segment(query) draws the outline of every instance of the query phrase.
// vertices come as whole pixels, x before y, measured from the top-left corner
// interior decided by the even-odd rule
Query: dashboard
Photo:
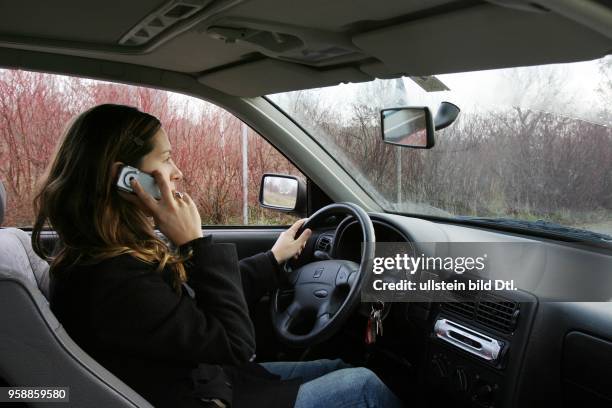
[[[331,256],[335,258],[351,260],[357,263],[361,262],[361,241],[362,232],[359,223],[351,217],[346,217],[338,226],[332,235],[328,233],[332,237]],[[398,229],[391,224],[382,220],[372,219],[377,242],[410,242],[410,239]]]
[[[475,407],[525,407],[555,404],[563,406],[563,401],[588,402],[594,406],[612,406],[612,389],[603,379],[612,377],[612,305],[609,290],[612,286],[612,255],[609,251],[574,243],[569,243],[478,227],[436,222],[405,216],[382,213],[370,213],[377,242],[407,242],[418,251],[422,242],[509,242],[544,246],[546,254],[546,262],[534,265],[534,270],[515,270],[516,275],[537,276],[540,284],[527,290],[520,288],[500,294],[484,291],[470,298],[413,303],[394,303],[388,306],[403,318],[392,322],[410,328],[414,337],[421,339],[419,352],[413,356],[423,382],[431,392],[430,406],[452,403],[456,406]],[[317,230],[312,252],[319,257],[324,253],[333,258],[360,262],[362,234],[359,224],[350,216]],[[552,302],[546,289],[562,276],[581,276],[581,285],[596,295],[597,302]],[[603,282],[585,270],[585,265],[611,272]]]

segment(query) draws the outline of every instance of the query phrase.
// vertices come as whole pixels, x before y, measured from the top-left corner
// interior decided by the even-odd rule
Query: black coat
[[[219,398],[231,402],[233,407],[293,407],[301,380],[283,381],[254,362],[255,340],[253,325],[249,317],[247,302],[255,302],[267,291],[277,286],[283,275],[271,252],[261,253],[238,261],[235,244],[213,243],[210,235],[192,241],[180,248],[193,247],[193,257],[185,264],[189,278],[180,297],[171,287],[168,267],[163,274],[155,273],[155,264],[148,264],[126,253],[89,266],[79,265],[60,271],[51,277],[50,307],[68,333],[88,354],[157,407],[203,407],[200,397]]]

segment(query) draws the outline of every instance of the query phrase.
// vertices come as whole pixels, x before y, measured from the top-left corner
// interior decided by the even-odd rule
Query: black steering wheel
[[[276,289],[270,302],[273,327],[280,340],[292,346],[305,347],[324,341],[333,335],[345,322],[360,301],[360,293],[364,278],[374,256],[375,234],[371,219],[364,210],[355,204],[347,202],[329,204],[315,212],[302,226],[295,236],[299,236],[304,229],[309,228],[313,229],[332,215],[347,214],[354,216],[359,223],[363,234],[363,241],[360,264],[351,261],[334,259],[312,262],[290,272],[287,277],[289,288]],[[281,295],[283,294],[293,293],[293,299],[288,306],[281,309]]]

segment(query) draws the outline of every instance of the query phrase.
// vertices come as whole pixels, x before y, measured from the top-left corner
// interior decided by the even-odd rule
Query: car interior
[[[259,133],[306,176],[306,183],[300,186],[294,213],[308,218],[313,234],[299,259],[285,266],[287,272],[310,269],[315,262],[334,262],[347,272],[341,285],[349,302],[325,314],[325,320],[296,322],[293,334],[286,331],[286,291],[279,290],[263,298],[250,312],[257,331],[257,361],[340,358],[354,365],[371,368],[409,407],[436,407],[450,404],[463,407],[612,406],[612,295],[603,289],[592,301],[548,301],[545,289],[507,291],[502,295],[483,292],[477,297],[461,301],[387,302],[381,307],[385,333],[370,345],[363,339],[372,304],[359,302],[358,288],[350,279],[373,253],[366,243],[398,241],[425,253],[424,243],[501,242],[541,246],[550,260],[542,269],[518,272],[552,282],[560,275],[588,274],[584,265],[612,272],[612,251],[609,245],[594,245],[543,232],[531,233],[508,226],[492,226],[432,216],[405,215],[386,211],[336,160],[299,125],[263,96],[270,94],[382,79],[589,60],[612,54],[612,3],[608,0],[404,0],[367,1],[193,0],[138,0],[89,3],[65,1],[3,2],[0,6],[0,67],[69,75],[175,91],[209,101],[231,112]],[[0,386],[70,385],[70,407],[151,407],[150,403],[86,354],[68,335],[48,305],[49,265],[31,250],[31,229],[2,226],[8,193],[0,183]],[[235,243],[240,259],[270,249],[285,226],[205,227],[217,242]],[[61,244],[55,231],[47,230],[41,238],[50,253]],[[610,281],[592,282],[589,287],[609,287]],[[491,343],[497,347],[493,356],[486,354]],[[26,406],[48,406],[42,401]]]

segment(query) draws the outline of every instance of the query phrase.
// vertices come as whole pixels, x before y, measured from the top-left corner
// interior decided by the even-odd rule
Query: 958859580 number
[[[56,402],[69,402],[69,387],[52,387],[38,386],[36,387],[0,387],[0,402],[10,402],[14,401],[31,402],[41,401]]]

